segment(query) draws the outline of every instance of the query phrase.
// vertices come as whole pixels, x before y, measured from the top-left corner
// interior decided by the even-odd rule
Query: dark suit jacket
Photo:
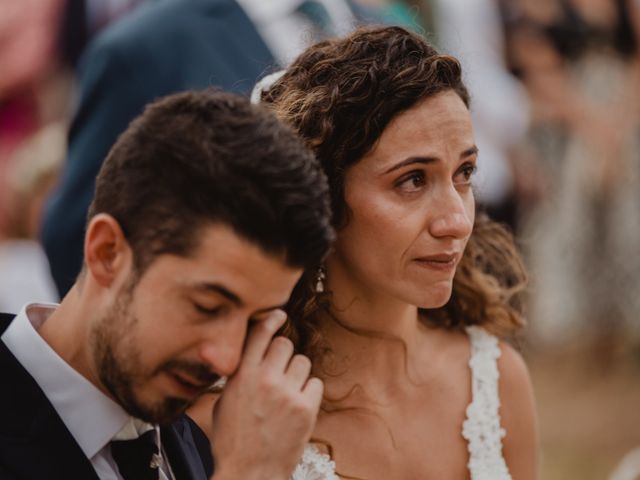
[[[143,5],[128,16],[114,24],[92,42],[81,60],[77,77],[79,89],[78,107],[70,131],[68,156],[60,184],[47,205],[42,232],[42,239],[59,292],[64,295],[72,285],[81,266],[85,220],[88,206],[93,196],[96,175],[106,155],[118,136],[150,101],[174,92],[217,86],[232,92],[248,94],[257,79],[275,61],[250,20],[234,0],[157,0]]]
[[[0,398],[0,480],[99,480],[91,464],[38,385],[8,349],[4,343],[0,341],[0,371],[3,377]],[[173,424],[160,430],[163,445],[177,480],[206,480],[212,473],[212,462],[208,441],[200,429],[188,417],[184,416]],[[0,335],[5,331],[14,316],[0,313]]]

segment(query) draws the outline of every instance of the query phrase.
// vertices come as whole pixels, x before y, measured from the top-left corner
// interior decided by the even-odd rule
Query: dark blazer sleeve
[[[95,178],[104,159],[118,136],[149,102],[159,97],[178,91],[216,86],[239,93],[247,93],[261,73],[275,61],[253,25],[237,3],[231,0],[191,0],[187,1],[160,1],[143,6],[99,35],[87,49],[80,64],[76,80],[79,86],[78,107],[70,130],[68,155],[61,181],[46,207],[41,237],[59,293],[63,296],[73,284],[81,266],[86,215],[95,187]]]
[[[84,233],[87,210],[93,196],[96,175],[110,148],[120,133],[125,130],[129,122],[143,110],[144,104],[151,100],[142,88],[135,74],[115,50],[108,45],[95,45],[89,52],[78,73],[79,93],[79,106],[70,130],[69,151],[61,182],[48,204],[44,219],[42,238],[49,260],[54,280],[61,295],[67,292],[81,268]]]
[[[161,435],[163,447],[168,457],[171,468],[177,480],[208,480],[213,474],[214,467],[210,444],[206,436],[194,422],[186,415],[183,415],[171,425],[161,428]]]
[[[214,462],[212,454],[211,445],[206,435],[190,417],[184,414],[184,419],[192,436],[194,444],[201,460],[206,473],[209,478],[214,473]]]

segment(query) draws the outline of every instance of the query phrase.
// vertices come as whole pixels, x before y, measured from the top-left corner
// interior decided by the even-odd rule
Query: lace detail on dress
[[[497,360],[501,354],[497,339],[478,326],[471,326],[466,329],[471,345],[471,353],[469,363],[472,374],[472,401],[466,409],[467,417],[463,424],[463,436],[468,442],[468,449],[470,456],[468,466],[472,480],[512,480],[502,454],[502,440],[507,432],[501,427],[499,411],[500,403],[498,388],[499,371],[497,365]]]
[[[463,424],[462,436],[468,441],[468,449],[470,456],[468,467],[472,480],[512,480],[502,454],[502,439],[507,434],[500,424],[498,384],[499,375],[497,360],[501,354],[497,339],[478,326],[471,326],[466,329],[471,345],[469,365],[471,369],[472,385],[472,400],[466,410],[466,419]],[[335,471],[335,463],[328,455],[321,453],[314,445],[308,444],[304,451],[303,458],[294,471],[291,480],[340,480]]]
[[[292,475],[291,480],[341,480],[335,473],[335,462],[330,459],[329,455],[321,453],[315,445],[309,444],[305,448],[301,462],[296,467]]]

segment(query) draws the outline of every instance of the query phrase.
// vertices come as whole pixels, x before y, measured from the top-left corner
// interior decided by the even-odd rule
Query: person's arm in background
[[[153,98],[136,79],[136,73],[114,47],[107,43],[96,43],[91,46],[81,62],[77,77],[79,93],[78,106],[70,131],[68,156],[59,184],[46,206],[41,235],[41,239],[49,260],[54,280],[61,296],[65,294],[73,283],[81,267],[84,228],[88,207],[93,195],[95,178],[106,155],[120,133],[125,130],[130,121],[141,112],[145,104]],[[138,69],[144,69],[144,65],[138,65]]]
[[[217,86],[230,92],[247,93],[261,72],[274,63],[273,57],[249,18],[235,1],[227,0],[185,2],[147,2],[97,36],[92,42],[80,63],[77,79],[79,90],[78,108],[70,132],[68,157],[58,189],[54,193],[45,212],[42,240],[49,259],[53,276],[61,295],[65,295],[81,268],[82,242],[86,213],[93,194],[95,177],[106,155],[118,136],[151,100],[179,91]]]
[[[477,145],[481,153],[482,164],[478,171],[476,182],[478,199],[485,205],[500,205],[514,189],[514,168],[510,153],[522,140],[529,126],[529,102],[526,92],[520,83],[508,72],[504,58],[504,36],[497,2],[493,0],[439,0],[434,3],[434,19],[438,43],[444,51],[457,57],[462,64],[464,78],[471,97],[471,108]]]

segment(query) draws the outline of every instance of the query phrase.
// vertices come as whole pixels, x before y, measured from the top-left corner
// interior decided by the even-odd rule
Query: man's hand
[[[284,312],[278,310],[264,320],[254,324],[249,332],[242,360],[236,373],[229,378],[222,395],[214,407],[212,448],[214,453],[215,473],[213,480],[287,480],[298,462],[313,430],[322,398],[323,386],[321,380],[309,377],[312,365],[307,357],[293,354],[294,349],[291,341],[283,337],[272,338],[286,318]]]

